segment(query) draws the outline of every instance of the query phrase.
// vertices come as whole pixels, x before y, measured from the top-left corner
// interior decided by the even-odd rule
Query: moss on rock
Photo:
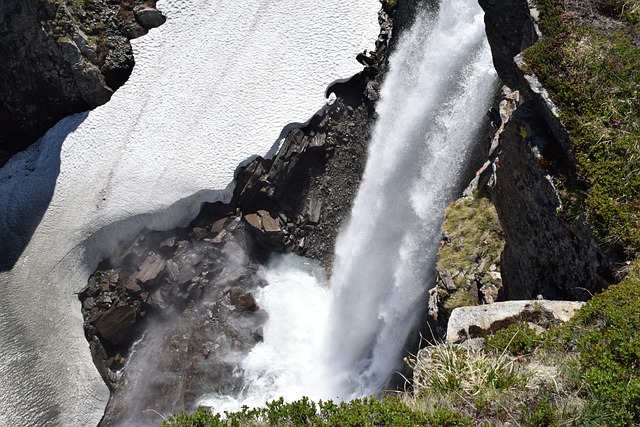
[[[438,254],[437,269],[447,273],[454,285],[445,283],[440,279],[440,299],[444,308],[448,312],[459,306],[477,305],[479,301],[478,296],[479,289],[484,286],[495,294],[501,286],[500,271],[500,255],[504,246],[504,239],[495,208],[489,199],[481,197],[466,197],[450,204],[445,213],[445,220],[442,227],[443,236]]]

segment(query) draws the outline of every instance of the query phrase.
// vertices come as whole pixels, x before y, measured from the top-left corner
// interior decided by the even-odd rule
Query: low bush
[[[372,398],[357,399],[349,402],[334,403],[333,401],[319,402],[317,404],[305,397],[300,400],[288,403],[281,398],[267,404],[265,408],[250,409],[245,407],[239,412],[227,412],[224,417],[218,414],[214,414],[203,408],[199,408],[192,414],[181,413],[172,415],[163,423],[163,427],[233,427],[256,426],[283,426],[351,427],[396,426],[404,427],[417,426],[452,427],[471,427],[472,423],[469,417],[445,408],[436,408],[430,414],[413,409],[398,397],[389,397],[379,400]]]
[[[527,323],[519,322],[498,331],[485,339],[485,348],[492,349],[501,352],[507,352],[512,355],[517,356],[531,353],[537,348],[541,341],[536,330]]]
[[[602,407],[609,415],[607,424],[613,426],[640,425],[640,261],[636,261],[625,280],[596,296],[583,307],[570,322],[549,332],[546,338],[549,346],[561,347],[564,352],[576,352],[578,356],[575,368],[588,393],[594,404]]]

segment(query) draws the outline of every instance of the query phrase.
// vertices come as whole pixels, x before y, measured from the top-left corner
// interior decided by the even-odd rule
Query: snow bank
[[[0,235],[6,240],[1,244],[18,247],[34,233],[13,270],[0,274],[0,425],[97,425],[109,395],[93,365],[82,329],[82,320],[76,295],[101,256],[110,252],[122,237],[133,235],[143,227],[167,228],[189,220],[202,202],[229,199],[234,168],[253,154],[265,154],[276,142],[283,127],[291,122],[304,122],[324,104],[324,89],[330,82],[360,71],[354,54],[372,46],[377,34],[377,1],[305,0],[293,3],[271,0],[160,0],[157,5],[168,17],[167,23],[134,43],[137,64],[132,76],[108,104],[93,111],[62,120],[39,143],[13,159],[0,172]]]

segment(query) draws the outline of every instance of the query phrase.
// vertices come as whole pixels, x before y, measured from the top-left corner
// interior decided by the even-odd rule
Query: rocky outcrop
[[[506,245],[501,258],[501,270],[505,299],[528,299],[540,295],[552,299],[588,299],[590,294],[616,280],[609,256],[595,240],[582,213],[570,211],[563,204],[563,197],[569,194],[578,197],[589,188],[579,177],[568,134],[556,116],[557,111],[545,91],[533,76],[527,76],[522,69],[523,59],[518,54],[535,40],[535,26],[526,1],[515,0],[507,2],[481,0],[495,65],[499,74],[516,92],[506,91],[502,103],[499,128],[496,134],[490,159],[478,180],[488,184],[505,235]]]
[[[242,388],[240,358],[223,356],[247,351],[262,338],[262,326],[268,315],[258,305],[253,295],[265,283],[257,271],[266,254],[247,237],[246,229],[248,225],[239,215],[228,216],[223,227],[181,229],[168,232],[145,232],[130,245],[119,258],[103,263],[80,294],[85,328],[96,366],[113,393],[101,425],[148,425],[158,421],[154,412],[165,413],[177,410],[193,410],[196,399],[214,390],[222,394],[236,393]]]
[[[483,338],[514,323],[523,322],[528,322],[549,327],[550,325],[568,321],[584,303],[567,301],[531,300],[524,300],[520,301],[510,301],[478,306],[455,308],[451,314],[447,329],[446,342],[454,344],[460,343],[469,339]]]
[[[0,6],[0,120],[3,125],[0,134],[0,167],[13,154],[33,143],[60,119],[71,114],[92,109],[108,101],[114,91],[126,81],[132,71],[134,60],[129,39],[146,34],[147,30],[164,19],[155,8],[155,0],[99,0],[88,2],[52,0],[4,0]]]

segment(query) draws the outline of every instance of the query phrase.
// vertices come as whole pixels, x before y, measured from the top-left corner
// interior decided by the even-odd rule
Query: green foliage
[[[522,419],[521,418],[522,425],[529,427],[556,427],[558,424],[556,418],[556,414],[557,408],[547,400],[543,400],[532,407],[523,406]]]
[[[540,10],[541,28],[545,37],[537,44],[526,51],[525,56],[528,66],[538,77],[549,91],[553,100],[561,110],[560,119],[570,133],[580,173],[592,187],[585,200],[581,197],[565,199],[569,209],[575,210],[574,203],[585,203],[578,210],[586,209],[596,235],[605,242],[633,253],[640,248],[640,72],[640,5],[637,1],[613,0],[593,0],[595,10],[604,15],[618,20],[620,24],[615,31],[606,32],[598,26],[567,12],[563,2],[556,0],[541,0],[537,3]]]
[[[445,408],[438,408],[429,414],[412,409],[398,397],[387,397],[381,400],[370,398],[358,399],[337,404],[332,401],[316,403],[305,397],[300,400],[288,403],[281,398],[266,404],[265,408],[250,409],[245,407],[239,412],[225,413],[226,417],[211,413],[203,408],[199,408],[192,414],[181,413],[172,415],[163,423],[163,427],[229,427],[252,426],[310,426],[327,427],[336,426],[347,427],[400,426],[469,427],[473,424],[468,417]]]
[[[528,324],[524,322],[519,322],[511,325],[496,332],[485,339],[485,348],[493,349],[502,352],[507,352],[513,356],[517,356],[532,353],[535,348],[537,348],[541,341],[537,334],[537,331]]]
[[[608,426],[622,426],[640,423],[640,340],[640,265],[640,261],[636,261],[627,278],[622,282],[597,295],[582,308],[570,322],[549,333],[547,339],[560,344],[568,351],[578,351],[578,362],[576,368],[581,379],[587,386],[591,398],[599,405],[609,411]]]

